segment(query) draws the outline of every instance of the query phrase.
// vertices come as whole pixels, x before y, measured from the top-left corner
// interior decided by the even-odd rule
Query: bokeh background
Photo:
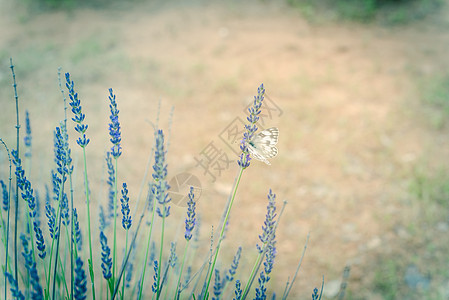
[[[122,132],[123,154],[119,161],[119,180],[128,182],[132,202],[138,196],[153,141],[153,124],[158,123],[169,135],[169,178],[184,171],[196,175],[203,186],[198,208],[202,224],[199,253],[208,251],[211,226],[217,227],[237,170],[236,156],[218,136],[236,118],[244,119],[246,108],[262,82],[271,101],[281,109],[267,119],[264,127],[279,127],[279,153],[270,166],[255,160],[243,174],[221,258],[230,263],[238,245],[244,246],[240,272],[249,268],[256,254],[255,248],[266,209],[266,195],[270,187],[276,193],[280,204],[284,199],[288,202],[279,227],[275,268],[268,289],[281,294],[288,278],[293,276],[308,234],[310,238],[304,261],[292,293],[292,299],[309,299],[313,289],[325,278],[325,296],[328,300],[337,294],[345,265],[351,267],[345,299],[447,299],[449,295],[449,204],[449,123],[449,1],[424,0],[406,1],[213,1],[59,1],[55,0],[25,1],[0,0],[0,136],[12,149],[15,139],[15,110],[9,59],[13,58],[16,69],[22,121],[25,109],[29,110],[33,133],[33,157],[30,177],[37,190],[49,183],[53,160],[53,130],[64,117],[63,103],[58,84],[58,70],[70,72],[81,99],[91,141],[87,151],[95,220],[98,205],[107,203],[105,153],[108,149],[108,88],[112,87],[117,96]],[[213,182],[195,160],[211,142],[234,160]],[[179,224],[185,213],[185,208],[174,206],[173,219]],[[7,162],[5,154],[0,152],[1,176],[6,180]],[[74,162],[80,164],[82,151],[72,143]],[[82,176],[79,168],[75,185],[82,191]],[[177,224],[171,230],[179,235]],[[131,202],[131,210],[139,209]]]

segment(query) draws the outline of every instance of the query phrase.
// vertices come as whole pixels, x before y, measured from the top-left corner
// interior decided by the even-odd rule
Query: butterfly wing
[[[278,128],[273,127],[262,131],[254,136],[248,144],[248,149],[253,157],[270,165],[268,158],[271,158],[277,155],[278,151],[275,146],[278,141],[279,132]]]

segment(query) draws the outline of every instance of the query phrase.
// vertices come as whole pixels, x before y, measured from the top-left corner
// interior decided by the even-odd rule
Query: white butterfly
[[[277,148],[275,146],[278,142],[279,131],[277,127],[273,127],[262,131],[253,136],[253,137],[247,144],[248,149],[252,156],[256,159],[264,162],[270,166],[270,162],[266,159],[271,158],[276,156],[278,152]]]

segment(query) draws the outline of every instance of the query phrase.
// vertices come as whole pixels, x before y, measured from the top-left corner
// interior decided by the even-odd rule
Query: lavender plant
[[[8,253],[9,229],[9,214],[11,206],[12,189],[1,178],[2,198],[1,223],[6,255],[3,270],[5,277],[5,299],[9,295],[14,299],[79,299],[96,298],[96,284],[100,286],[100,298],[105,285],[108,299],[128,299],[135,296],[139,299],[185,299],[193,297],[197,299],[245,299],[253,295],[257,299],[266,299],[269,295],[269,287],[276,255],[276,230],[287,202],[278,210],[275,203],[276,195],[269,189],[267,211],[259,238],[260,243],[256,245],[254,263],[249,273],[239,269],[243,248],[239,246],[231,263],[218,262],[227,227],[231,225],[229,219],[244,170],[249,167],[252,157],[249,148],[258,129],[257,124],[264,99],[265,89],[263,85],[259,87],[248,116],[240,146],[241,152],[238,162],[239,169],[234,186],[224,209],[217,236],[211,234],[209,254],[201,263],[195,254],[199,234],[199,220],[193,186],[189,190],[183,237],[181,241],[172,241],[168,250],[166,243],[169,238],[166,229],[167,223],[176,221],[169,219],[171,206],[167,176],[167,140],[163,130],[155,127],[154,138],[154,159],[152,178],[148,183],[148,196],[143,209],[131,216],[131,206],[136,204],[132,199],[127,183],[122,184],[119,200],[118,185],[118,159],[122,154],[121,134],[116,97],[111,88],[108,96],[110,113],[109,134],[112,147],[107,153],[108,185],[107,209],[98,203],[99,225],[97,251],[93,251],[93,229],[91,225],[91,201],[87,168],[86,148],[90,141],[86,134],[87,127],[79,96],[68,72],[65,76],[75,130],[79,134],[75,142],[82,148],[83,158],[84,195],[85,200],[87,225],[84,232],[80,225],[83,201],[75,202],[81,206],[74,207],[74,198],[80,198],[79,192],[73,189],[72,181],[73,167],[66,119],[54,131],[55,167],[51,174],[52,194],[45,184],[45,212],[47,226],[41,227],[38,191],[34,190],[28,177],[31,167],[23,168],[18,145],[11,153],[16,179],[14,238],[14,257]],[[27,110],[25,119],[26,129],[24,140],[25,150],[24,156],[29,164],[31,157],[31,121]],[[26,204],[21,237],[23,265],[19,266],[17,239],[20,212],[19,208]],[[11,61],[17,116],[17,136],[19,139],[18,97],[14,70]],[[150,225],[146,230],[141,248],[136,246],[142,223]],[[291,282],[287,283],[282,299],[287,298],[296,277],[297,271]],[[123,230],[117,229],[118,205],[120,199],[121,223]],[[321,299],[321,295],[315,288],[311,299]],[[120,238],[124,240],[124,248],[121,253],[117,242]],[[155,240],[153,231],[160,227],[159,241]],[[83,245],[83,235],[87,232],[88,244]],[[101,271],[101,278],[96,282],[95,271]],[[180,256],[177,252],[177,244],[183,245]],[[65,267],[67,258],[71,260],[70,269]],[[90,279],[90,288],[87,287],[87,269]],[[83,258],[84,254],[88,256],[86,266]],[[109,247],[107,235],[112,243]],[[218,265],[223,266],[220,271]]]

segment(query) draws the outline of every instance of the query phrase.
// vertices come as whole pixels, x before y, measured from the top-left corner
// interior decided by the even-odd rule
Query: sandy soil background
[[[324,276],[329,295],[339,286],[344,266],[351,265],[347,299],[379,299],[398,298],[441,299],[448,296],[447,250],[448,214],[439,206],[418,201],[412,187],[418,174],[428,174],[445,167],[448,155],[447,130],[441,110],[422,104],[424,85],[448,71],[449,27],[449,8],[445,6],[433,16],[402,26],[389,26],[330,20],[306,20],[299,12],[280,3],[248,2],[244,4],[208,2],[142,2],[100,9],[84,8],[66,12],[27,13],[6,0],[2,0],[0,24],[0,137],[13,147],[15,118],[8,57],[14,57],[22,110],[29,109],[33,130],[33,158],[31,178],[36,180],[36,188],[42,188],[52,166],[52,131],[64,117],[57,79],[58,66],[71,74],[80,95],[89,130],[88,162],[95,203],[106,203],[104,155],[108,148],[108,88],[112,86],[117,96],[122,128],[123,154],[119,162],[119,180],[129,183],[131,199],[137,197],[153,141],[151,122],[155,123],[160,100],[159,126],[168,132],[170,127],[168,162],[170,177],[183,172],[195,174],[200,180],[203,189],[198,207],[202,222],[200,245],[207,251],[211,226],[216,227],[238,168],[235,155],[220,138],[220,133],[236,118],[245,118],[244,111],[262,82],[271,100],[278,108],[263,126],[280,128],[279,153],[269,166],[255,160],[244,174],[233,210],[222,258],[224,269],[239,245],[244,246],[242,266],[250,266],[256,253],[255,247],[264,217],[267,191],[272,188],[280,202],[285,199],[288,203],[279,226],[275,269],[268,289],[281,294],[288,277],[292,276],[309,232],[310,240],[298,280],[292,292],[294,299],[307,299]],[[213,182],[194,161],[211,142],[235,161]],[[416,267],[422,287],[415,288],[406,280],[410,267]],[[173,207],[173,218],[178,225],[184,214],[183,207]],[[81,152],[73,143],[74,163],[81,163]],[[6,173],[6,157],[1,154],[2,175]],[[83,187],[80,176],[76,186]]]

